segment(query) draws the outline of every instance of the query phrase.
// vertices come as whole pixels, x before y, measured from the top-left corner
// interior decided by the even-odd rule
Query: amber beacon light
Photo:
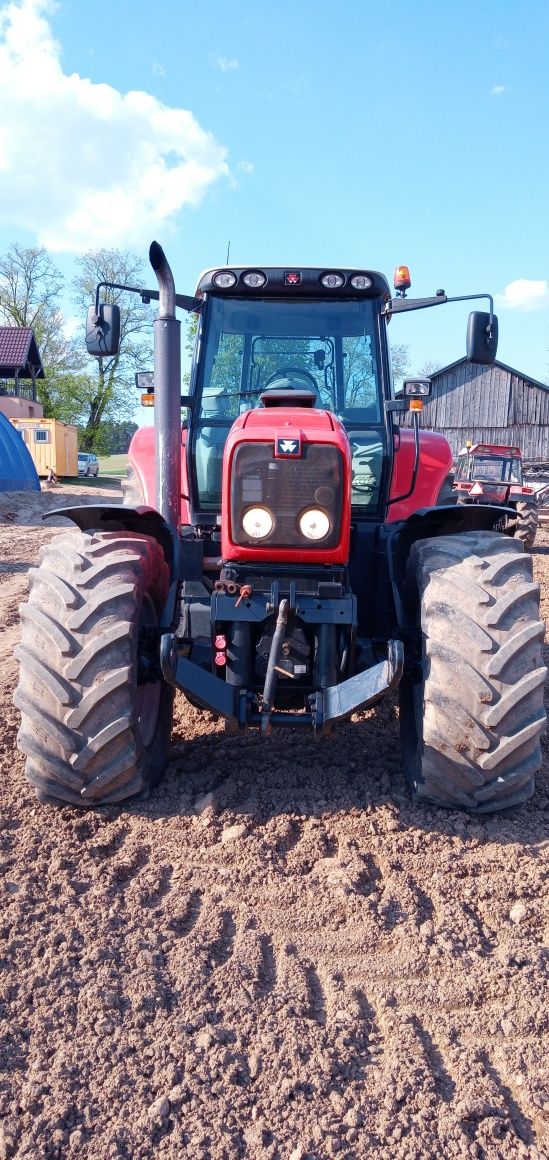
[[[406,265],[400,265],[395,268],[394,275],[394,289],[403,293],[411,287],[411,279],[409,269]]]

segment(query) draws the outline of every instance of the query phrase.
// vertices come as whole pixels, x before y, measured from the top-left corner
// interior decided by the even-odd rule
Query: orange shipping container
[[[77,428],[55,419],[12,418],[11,422],[19,431],[33,459],[39,476],[45,477],[50,467],[58,477],[76,477],[78,473]]]

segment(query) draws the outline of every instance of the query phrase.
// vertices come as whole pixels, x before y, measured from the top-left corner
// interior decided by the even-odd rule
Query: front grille
[[[234,544],[253,547],[332,548],[339,543],[343,492],[343,462],[341,454],[336,447],[324,444],[303,443],[301,458],[274,458],[274,444],[260,443],[242,443],[235,450],[232,466],[231,491],[231,517],[232,539]],[[242,519],[248,509],[254,507],[268,508],[273,520],[273,527],[269,535],[259,540],[250,538],[244,530]],[[331,524],[327,535],[320,540],[308,540],[299,529],[299,517],[311,508],[322,510],[328,517]]]

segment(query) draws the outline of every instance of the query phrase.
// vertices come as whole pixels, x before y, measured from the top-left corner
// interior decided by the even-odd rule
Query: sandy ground
[[[225,738],[220,725],[178,700],[169,775],[147,803],[86,813],[38,805],[24,779],[22,760],[16,749],[17,714],[12,706],[19,603],[26,590],[26,571],[55,529],[41,523],[36,496],[0,497],[1,699],[0,1118],[0,1157],[159,1160],[176,1158],[318,1160],[337,1155],[346,1158],[549,1158],[549,1107],[547,973],[549,949],[549,751],[532,801],[513,817],[483,819],[411,806],[400,774],[396,704],[389,700],[326,742],[280,734],[271,740]],[[549,537],[544,531],[533,555],[549,620]],[[81,485],[37,500],[53,507],[78,494],[92,501],[104,496]]]

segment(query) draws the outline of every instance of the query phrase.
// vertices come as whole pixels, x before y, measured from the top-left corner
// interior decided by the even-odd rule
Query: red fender
[[[128,454],[129,465],[133,468],[142,490],[145,504],[154,508],[156,507],[155,486],[155,430],[153,426],[145,426],[136,432],[131,441]],[[183,427],[181,437],[181,524],[191,524],[190,509],[188,496],[189,492],[185,451],[187,434],[187,430]]]
[[[452,467],[452,452],[444,436],[436,432],[420,431],[421,460],[414,492],[408,499],[393,504],[388,508],[387,522],[393,522],[407,518],[420,508],[435,506],[441,486]],[[155,438],[154,427],[146,426],[138,430],[133,437],[129,448],[128,459],[142,490],[145,504],[155,508]],[[414,462],[414,436],[411,430],[403,428],[396,437],[394,463],[390,495],[391,499],[408,491],[411,481]],[[182,476],[181,521],[185,525],[191,522],[188,495],[188,482],[185,451],[187,431],[182,428]]]
[[[442,434],[432,431],[420,431],[420,463],[414,492],[407,499],[391,504],[388,509],[387,522],[393,522],[407,518],[420,508],[435,506],[442,485],[452,467],[453,457],[449,443]],[[390,500],[408,492],[411,484],[415,458],[414,441],[414,434],[411,429],[401,428],[395,439],[395,449],[393,473],[390,492]]]

